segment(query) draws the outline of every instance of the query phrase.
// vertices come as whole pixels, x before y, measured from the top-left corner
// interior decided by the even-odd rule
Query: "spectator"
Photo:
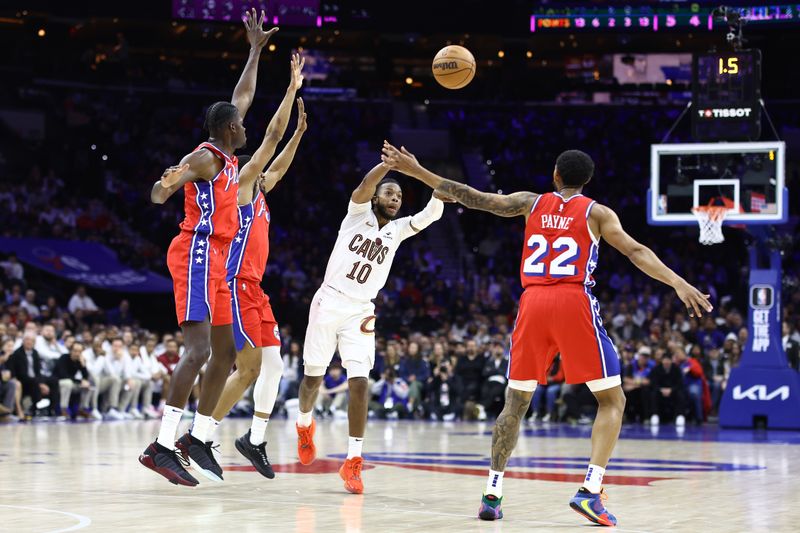
[[[464,351],[463,355],[459,357],[455,372],[460,377],[463,389],[462,396],[465,412],[465,417],[485,419],[486,417],[483,407],[479,402],[481,398],[482,375],[485,362],[485,357],[478,352],[477,342],[470,339],[464,345]],[[474,408],[477,412],[473,413]]]
[[[700,423],[705,421],[711,406],[711,397],[708,384],[705,377],[701,363],[694,357],[688,355],[682,348],[679,347],[674,349],[673,354],[674,363],[679,367],[684,377],[684,386],[690,409],[690,415],[695,422]]]
[[[380,419],[406,419],[409,415],[408,403],[409,393],[409,385],[400,377],[396,374],[394,369],[390,367],[384,370],[379,380],[371,386],[371,392],[374,398],[370,403],[370,408]]]
[[[112,364],[112,357],[102,349],[102,340],[97,339],[93,345],[92,350],[94,357],[93,361],[87,360],[87,368],[92,376],[95,384],[95,394],[92,400],[93,416],[100,413],[110,420],[121,420],[125,418],[119,410],[120,396],[123,384],[119,369],[119,364]],[[103,395],[103,404],[99,406],[99,395]]]
[[[347,407],[348,391],[348,385],[347,378],[342,368],[339,364],[333,364],[328,369],[320,389],[317,405],[317,409],[322,416],[336,416],[337,412],[344,413]]]
[[[482,374],[483,379],[482,398],[482,403],[488,416],[497,417],[502,410],[504,403],[504,396],[507,383],[508,360],[505,356],[505,350],[502,342],[496,340],[492,342],[491,346],[490,355],[485,362]]]
[[[84,346],[78,342],[73,342],[68,353],[62,355],[57,362],[55,370],[55,376],[58,380],[60,391],[60,416],[66,418],[68,414],[68,407],[73,393],[80,393],[79,415],[87,418],[92,416],[90,405],[93,392],[90,380],[90,375],[83,356]]]
[[[77,287],[76,291],[70,299],[68,305],[68,309],[70,313],[75,314],[81,313],[84,316],[93,314],[99,312],[99,309],[91,297],[87,295],[85,287],[81,285]]]
[[[171,378],[175,368],[178,364],[180,360],[179,349],[178,343],[174,339],[170,338],[164,342],[165,351],[158,356],[157,360],[161,367],[163,378],[163,384],[162,395],[158,410],[162,411],[165,405],[168,394]]]
[[[36,342],[34,348],[39,355],[42,361],[43,374],[48,375],[52,374],[56,363],[67,351],[64,347],[59,344],[56,337],[56,331],[53,325],[47,324],[41,328],[41,334],[36,337]]]
[[[7,278],[12,281],[18,281],[24,283],[24,269],[22,264],[18,260],[16,254],[10,253],[5,261],[0,262],[0,268],[3,268]]]
[[[715,413],[718,408],[721,397],[729,370],[726,366],[725,362],[721,359],[721,351],[717,348],[712,348],[707,352],[708,356],[703,364],[703,370],[710,390],[711,402],[711,411]]]
[[[279,387],[278,400],[284,402],[291,397],[297,397],[299,384],[298,379],[300,375],[300,365],[302,360],[302,356],[300,344],[296,341],[292,341],[289,345],[289,352],[283,355],[283,369],[282,378]]]
[[[22,390],[20,382],[12,377],[12,373],[8,363],[9,360],[14,351],[14,343],[10,340],[6,340],[2,345],[2,353],[0,353],[0,403],[0,419],[14,421],[25,418],[21,405],[21,394]]]
[[[553,418],[557,416],[556,409],[556,401],[558,400],[565,378],[559,354],[554,360],[548,372],[547,379],[547,383],[539,383],[534,393],[532,400],[532,405],[533,413],[531,419],[535,420],[538,415],[542,405],[542,398],[546,396],[545,409],[545,414],[542,419],[543,422],[549,422]]]
[[[410,342],[408,348],[408,354],[400,361],[399,368],[399,377],[403,379],[408,385],[408,399],[411,412],[417,414],[421,414],[425,391],[425,386],[431,376],[430,365],[428,361],[422,356],[418,342]]]
[[[113,309],[107,313],[107,323],[118,326],[130,326],[134,324],[134,320],[131,314],[129,301],[127,299],[123,299],[120,303],[118,307]]]
[[[36,337],[32,332],[28,332],[23,337],[22,344],[10,357],[7,364],[11,372],[11,377],[20,382],[22,389],[22,398],[29,397],[33,403],[32,414],[36,414],[36,409],[44,409],[51,405],[57,405],[57,398],[56,387],[51,387],[48,378],[42,374],[42,362],[39,354],[35,349]]]
[[[138,398],[141,386],[141,382],[134,377],[133,366],[127,350],[121,338],[116,338],[112,340],[110,353],[106,360],[106,364],[109,374],[119,379],[121,383],[121,397],[119,403],[118,410],[124,419],[130,419],[134,418],[141,419],[143,417],[136,406],[132,404],[134,398]],[[130,405],[132,412],[127,412]]]
[[[650,373],[650,380],[653,398],[652,403],[654,413],[651,417],[651,426],[658,426],[662,419],[666,420],[674,417],[676,425],[680,427],[685,426],[685,408],[686,402],[683,376],[681,371],[677,365],[673,364],[673,359],[668,353],[662,352],[660,365],[656,366]]]
[[[641,346],[637,352],[635,360],[628,363],[623,369],[623,388],[626,398],[626,414],[629,421],[642,422],[648,420],[652,413],[651,401],[652,395],[649,376],[656,364],[654,360],[650,358],[652,351],[648,346]]]
[[[782,346],[786,354],[789,366],[800,373],[800,342],[796,339],[792,337],[792,329],[788,322],[784,321],[782,325]]]
[[[141,348],[137,343],[132,343],[128,350],[129,355],[128,358],[129,369],[128,384],[131,392],[130,405],[130,413],[134,419],[155,418],[152,406],[153,396],[153,380],[152,371],[149,362],[142,357],[141,352]],[[141,397],[141,411],[139,408],[139,403]]]
[[[36,303],[36,294],[34,290],[28,289],[25,293],[25,299],[21,302],[20,307],[22,309],[27,313],[29,318],[34,320],[40,317],[40,310]]]
[[[433,371],[433,376],[429,393],[429,409],[431,419],[451,421],[460,416],[463,408],[462,397],[463,388],[460,377],[455,374],[453,366],[449,359],[444,357]]]

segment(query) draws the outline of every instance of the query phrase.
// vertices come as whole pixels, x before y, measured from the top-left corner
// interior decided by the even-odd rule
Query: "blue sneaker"
[[[489,521],[498,520],[503,518],[503,514],[501,506],[502,498],[490,494],[488,495],[484,494],[482,498],[481,504],[478,515],[480,519]]]
[[[618,523],[616,517],[609,512],[604,505],[604,501],[608,498],[602,489],[599,494],[592,493],[582,486],[574,497],[570,501],[570,507],[577,512],[592,522],[605,526],[614,526]]]

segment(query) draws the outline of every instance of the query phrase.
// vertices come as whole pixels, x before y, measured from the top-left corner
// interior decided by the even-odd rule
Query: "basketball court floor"
[[[225,481],[217,484],[196,474],[201,483],[196,489],[175,486],[138,464],[137,455],[156,434],[158,421],[91,424],[36,424],[0,426],[0,531],[216,531],[357,532],[448,531],[458,532],[579,531],[594,527],[566,505],[580,484],[589,453],[589,426],[538,425],[526,428],[507,471],[504,486],[504,520],[484,523],[475,517],[486,476],[492,425],[479,423],[370,422],[365,443],[365,495],[346,494],[337,473],[346,445],[347,421],[322,421],[317,429],[318,459],[310,468],[296,463],[294,422],[275,419],[268,429],[270,457],[278,474],[273,481],[259,476],[235,450],[233,440],[248,429],[248,419],[226,420],[219,432]],[[656,431],[646,427],[626,427],[606,477],[609,509],[619,517],[619,532],[689,532],[798,531],[800,520],[797,467],[800,462],[800,432],[721,431],[715,428],[688,428],[679,434],[674,427],[664,426]]]

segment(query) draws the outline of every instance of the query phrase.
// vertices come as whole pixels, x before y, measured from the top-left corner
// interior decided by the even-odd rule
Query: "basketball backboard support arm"
[[[681,120],[685,117],[687,113],[690,109],[693,103],[690,100],[685,107],[664,136],[661,141],[661,144],[665,144]]]

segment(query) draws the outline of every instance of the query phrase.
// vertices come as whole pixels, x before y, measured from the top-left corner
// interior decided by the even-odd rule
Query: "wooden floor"
[[[475,517],[488,465],[490,424],[415,422],[370,422],[365,447],[365,495],[346,494],[336,472],[346,448],[346,421],[322,421],[317,429],[318,460],[311,468],[296,465],[294,423],[275,419],[268,429],[270,457],[278,472],[274,481],[263,478],[246,465],[233,446],[233,439],[247,430],[247,419],[226,420],[220,431],[225,482],[216,484],[198,475],[202,485],[192,489],[174,486],[137,463],[137,456],[156,433],[158,422],[73,423],[0,426],[0,531],[198,531],[370,532],[429,531],[584,531],[593,526],[569,509],[567,502],[579,485],[589,451],[589,427],[535,426],[525,430],[505,477],[504,520],[483,523]],[[712,428],[688,428],[682,435],[666,425],[655,432],[647,428],[626,428],[607,474],[608,507],[619,519],[618,531],[721,532],[766,531],[770,533],[800,531],[800,477],[800,433],[722,432]]]

